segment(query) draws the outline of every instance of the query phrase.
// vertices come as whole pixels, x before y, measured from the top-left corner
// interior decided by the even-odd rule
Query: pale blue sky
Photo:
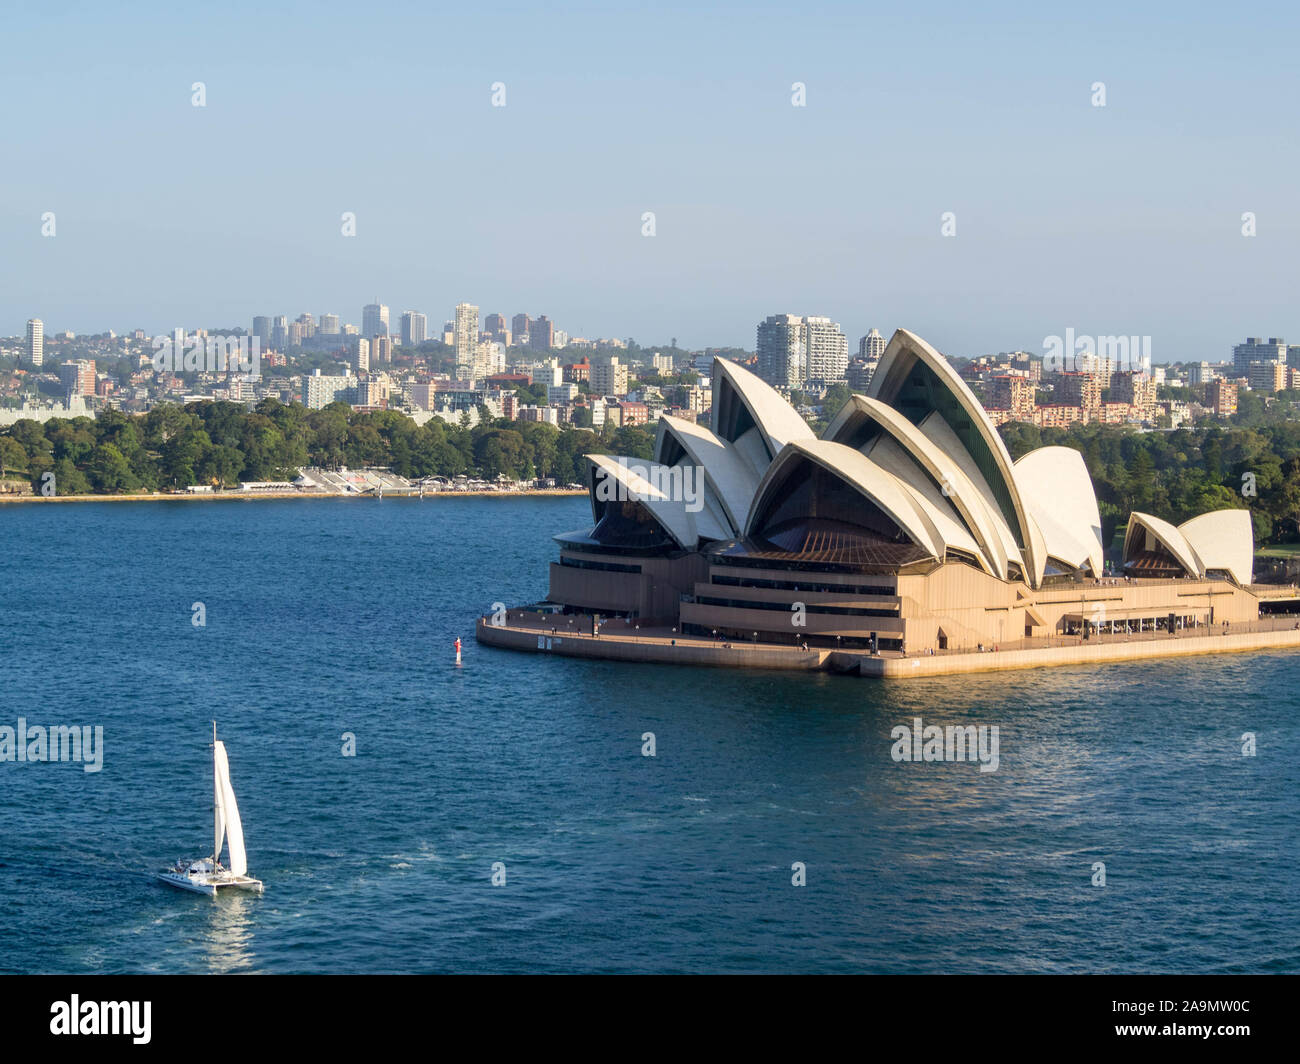
[[[635,337],[639,342],[753,346],[755,323],[769,313],[828,314],[851,336],[905,325],[958,356],[1041,344],[1050,333],[1151,334],[1155,359],[1223,358],[1244,334],[1281,335],[1299,343],[1296,12],[1287,6],[1162,4],[1134,14],[1127,4],[878,4],[789,3],[777,5],[429,4],[46,4],[1,15],[0,113],[8,157],[0,175],[0,333],[15,334],[35,315],[52,331],[247,325],[254,314],[336,313],[357,324],[366,301],[425,312],[436,326],[464,299],[488,312],[546,314],[572,335]],[[57,237],[40,236],[41,212],[56,211]],[[341,212],[356,212],[358,236],[340,236]],[[1241,212],[1257,213],[1258,237],[1241,236]],[[191,107],[191,83],[206,82],[207,108]],[[792,82],[807,83],[807,107],[791,107]],[[1107,107],[1090,106],[1092,82],[1106,82]],[[957,236],[940,237],[942,212],[956,212]],[[656,212],[657,236],[641,237],[641,213]],[[490,105],[494,81],[507,84],[507,107]]]

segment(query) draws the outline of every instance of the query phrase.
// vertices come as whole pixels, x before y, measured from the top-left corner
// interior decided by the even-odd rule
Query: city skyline
[[[1064,341],[1065,357],[1070,357],[1069,344],[1077,340],[1078,346],[1073,353],[1079,358],[1093,353],[1108,340],[1132,341],[1136,352],[1144,340],[1150,366],[1207,362],[1213,364],[1236,363],[1242,377],[1251,357],[1241,355],[1243,335],[1248,343],[1259,341],[1260,350],[1282,348],[1284,361],[1289,347],[1292,363],[1296,363],[1300,344],[1288,343],[1285,335],[1273,330],[1239,331],[1202,355],[1178,355],[1151,351],[1151,336],[1091,334],[1069,328],[1064,338],[1054,334],[1044,337],[1041,344],[1012,342],[997,348],[985,350],[948,351],[949,357],[976,359],[1002,354],[1026,354],[1051,362],[1060,359]],[[365,304],[358,316],[361,326],[334,312],[322,311],[312,330],[317,335],[339,335],[341,343],[349,338],[372,338],[377,332],[407,344],[405,323],[424,328],[424,335],[413,342],[440,341],[444,327],[454,327],[459,309],[466,306],[477,312],[480,334],[493,334],[493,320],[517,323],[529,315],[521,313],[508,317],[498,312],[490,312],[475,304],[459,303],[445,316],[412,308],[394,313],[389,304]],[[681,337],[660,337],[658,341],[636,341],[641,349],[674,349],[682,351],[741,350],[764,360],[762,330],[780,319],[821,327],[828,337],[838,336],[848,342],[835,359],[847,363],[865,356],[864,346],[870,340],[877,355],[883,351],[884,341],[877,324],[865,325],[861,330],[849,329],[827,316],[783,313],[756,319],[758,335],[751,323],[748,338],[725,344],[695,345],[681,342]],[[287,331],[295,324],[285,315],[254,314],[248,320],[251,324],[237,323],[168,325],[164,328],[142,330],[149,338],[191,331],[220,332],[241,330],[247,334],[262,336],[262,347],[278,349],[283,345],[272,338],[276,322]],[[626,341],[628,334],[618,332],[584,335],[556,328],[554,322],[544,313],[534,320],[545,322],[563,343],[539,347],[535,342],[519,343],[517,331],[505,330],[512,338],[508,349],[561,350],[576,339],[585,344],[600,341]],[[2,337],[29,341],[33,322],[40,323],[46,336],[57,342],[63,333],[70,332],[76,337],[112,335],[123,337],[140,330],[140,326],[82,329],[51,328],[48,320],[33,316],[26,319],[22,330]],[[368,316],[372,310],[381,311],[382,329],[376,330]],[[312,311],[303,311],[297,320],[312,319]],[[265,323],[266,334],[259,327],[259,323]],[[434,326],[440,319],[444,325]]]
[[[1292,11],[1211,13],[1195,23],[1103,5],[1067,32],[1013,6],[977,12],[936,4],[929,19],[822,4],[798,11],[777,7],[601,13],[574,10],[512,13],[517,33],[488,50],[439,48],[437,64],[389,62],[394,41],[483,40],[492,25],[489,13],[378,10],[364,22],[329,4],[304,20],[290,13],[258,11],[259,42],[272,58],[252,57],[231,13],[80,11],[75,22],[41,10],[10,14],[15,35],[51,42],[15,55],[0,76],[7,97],[40,103],[8,114],[11,135],[37,163],[5,174],[0,219],[0,328],[12,336],[33,316],[73,332],[250,320],[274,289],[282,306],[350,306],[377,286],[390,307],[550,306],[572,334],[667,339],[695,348],[749,345],[754,323],[779,307],[832,316],[852,338],[873,325],[915,327],[954,355],[1006,350],[1063,331],[1153,336],[1155,360],[1215,358],[1239,334],[1300,335],[1293,322],[1294,246],[1300,219],[1289,184],[1299,149],[1286,136]],[[403,145],[391,160],[329,147],[320,165],[291,139],[292,130],[365,131],[366,143]],[[480,166],[452,167],[448,144],[466,129],[482,144]],[[326,57],[379,74],[364,79],[312,77]],[[513,146],[537,143],[556,164],[520,169]],[[90,157],[134,152],[142,163],[85,170]],[[118,64],[123,51],[152,56],[128,78]],[[427,132],[409,137],[412,114]]]

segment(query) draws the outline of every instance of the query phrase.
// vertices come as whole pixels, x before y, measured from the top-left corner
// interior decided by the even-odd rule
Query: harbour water
[[[471,639],[478,614],[544,598],[552,533],[582,526],[590,512],[583,498],[178,502],[0,507],[0,724],[103,726],[103,770],[70,763],[0,763],[0,971],[13,972],[805,971],[828,972],[1293,972],[1299,969],[1300,838],[1300,656],[1290,652],[891,682],[831,676],[623,665],[494,650]],[[150,871],[211,850],[211,720],[227,746],[253,874],[266,883],[266,894],[210,899],[157,886]],[[967,763],[893,761],[891,730],[920,716],[926,724],[999,727],[998,771]],[[1255,735],[1256,756],[1242,756],[1244,733]]]

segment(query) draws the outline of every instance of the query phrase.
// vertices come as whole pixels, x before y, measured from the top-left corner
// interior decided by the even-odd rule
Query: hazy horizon
[[[0,333],[20,335],[29,316],[44,320],[48,334],[251,325],[252,316],[330,312],[358,325],[366,301],[425,313],[434,332],[463,300],[487,313],[545,315],[571,336],[635,338],[641,344],[753,348],[756,323],[772,313],[824,315],[842,324],[852,351],[867,329],[909,328],[953,356],[1040,347],[1054,333],[1151,335],[1154,361],[1223,360],[1247,334],[1300,340],[1294,295],[1297,149],[1292,132],[1294,11],[1268,8],[1139,13],[1103,3],[1073,14],[1005,4],[980,12],[949,4],[868,11],[857,5],[525,9],[508,3],[460,11],[377,5],[360,18],[333,4],[271,11],[238,2],[218,11],[140,5],[127,12],[69,7],[5,13],[11,57],[1,74],[10,149],[22,159],[0,176]],[[341,236],[341,214],[355,212],[356,237]],[[1258,235],[1243,237],[1241,215],[1254,211]],[[642,236],[642,212],[655,212],[656,235]],[[956,213],[956,236],[939,234],[946,211]],[[791,106],[793,83],[806,85],[806,107]],[[41,236],[45,211],[56,213],[56,236]],[[1105,82],[1106,107],[1093,107],[1093,82]],[[192,83],[202,81],[207,106],[192,107]],[[496,82],[505,84],[506,107],[491,106]]]

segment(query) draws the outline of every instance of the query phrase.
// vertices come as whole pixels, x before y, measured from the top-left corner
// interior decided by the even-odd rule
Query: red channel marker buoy
[[[456,661],[456,665],[459,666],[462,664],[461,659],[461,641],[458,636],[455,641]]]

